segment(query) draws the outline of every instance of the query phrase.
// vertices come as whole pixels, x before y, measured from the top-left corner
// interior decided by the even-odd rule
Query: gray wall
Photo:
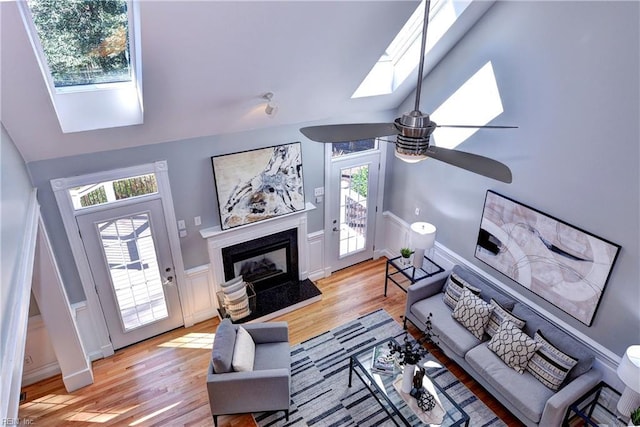
[[[0,126],[0,142],[1,146],[0,155],[1,166],[0,171],[0,210],[1,220],[0,239],[1,265],[0,272],[1,276],[0,313],[3,317],[8,316],[13,310],[13,295],[21,260],[23,256],[23,240],[25,235],[27,215],[31,195],[33,188],[22,156],[5,130],[4,126]]]
[[[34,184],[38,189],[38,198],[66,289],[72,303],[83,301],[85,297],[59,211],[50,184],[50,179],[74,176],[147,163],[160,160],[167,160],[176,217],[186,221],[188,236],[180,239],[183,258],[186,269],[209,263],[206,243],[199,233],[199,229],[220,225],[219,215],[210,156],[225,154],[298,141],[302,141],[302,152],[305,196],[307,201],[314,202],[313,189],[324,186],[324,145],[307,140],[299,131],[300,126],[320,124],[310,123],[292,126],[282,126],[233,134],[205,137],[76,156],[32,162],[28,166]],[[318,205],[316,209],[308,214],[308,232],[323,230],[323,205]],[[372,114],[372,120],[387,120],[393,116],[393,110]],[[201,216],[202,226],[195,227],[194,216]]]
[[[497,2],[485,16],[424,81],[422,111],[432,111],[481,66],[492,60],[505,111],[493,124],[519,124],[518,130],[481,130],[457,148],[497,159],[509,165],[514,175],[513,184],[504,184],[431,160],[415,165],[408,165],[395,159],[388,166],[385,207],[408,222],[415,221],[414,207],[422,208],[420,218],[438,225],[437,240],[477,266],[617,354],[622,354],[626,346],[640,342],[640,273],[638,269],[640,233],[639,116],[639,2]],[[584,325],[473,257],[486,189],[491,189],[620,245],[622,248],[591,328]],[[411,110],[409,98],[398,111]],[[407,188],[412,188],[411,197],[407,197]]]

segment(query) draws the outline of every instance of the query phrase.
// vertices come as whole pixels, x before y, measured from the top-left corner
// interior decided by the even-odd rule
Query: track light
[[[278,105],[272,101],[274,95],[272,92],[268,92],[262,96],[267,102],[267,104],[265,108],[265,112],[268,116],[273,117],[277,113],[278,109]]]

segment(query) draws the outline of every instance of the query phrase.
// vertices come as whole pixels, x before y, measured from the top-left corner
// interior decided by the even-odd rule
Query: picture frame
[[[221,230],[224,230],[299,211],[305,209],[301,147],[300,141],[292,143],[211,157],[215,185],[220,215]]]
[[[475,251],[475,257],[539,296],[586,325],[591,325],[620,250],[620,246],[521,203],[492,191],[487,190]]]

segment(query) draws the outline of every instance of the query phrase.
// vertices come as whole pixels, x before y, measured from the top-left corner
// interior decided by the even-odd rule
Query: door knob
[[[334,232],[338,232],[339,230],[339,228],[338,227],[334,227],[333,230]]]

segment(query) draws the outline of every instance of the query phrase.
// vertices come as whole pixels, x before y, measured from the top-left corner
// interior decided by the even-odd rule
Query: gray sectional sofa
[[[589,348],[521,303],[516,301],[479,276],[462,266],[456,265],[452,270],[443,272],[409,287],[405,313],[405,328],[407,319],[421,330],[425,330],[425,323],[432,312],[432,330],[437,336],[436,343],[448,357],[457,363],[527,426],[560,426],[568,406],[599,382],[602,374],[591,367],[595,357]],[[515,317],[525,322],[522,332],[532,339],[537,332],[563,353],[576,360],[559,389],[554,391],[537,378],[527,369],[521,374],[505,363],[502,358],[489,348],[490,338],[485,334],[480,340],[452,316],[453,309],[444,302],[445,291],[451,273],[480,293],[479,298],[488,303],[493,299]]]

